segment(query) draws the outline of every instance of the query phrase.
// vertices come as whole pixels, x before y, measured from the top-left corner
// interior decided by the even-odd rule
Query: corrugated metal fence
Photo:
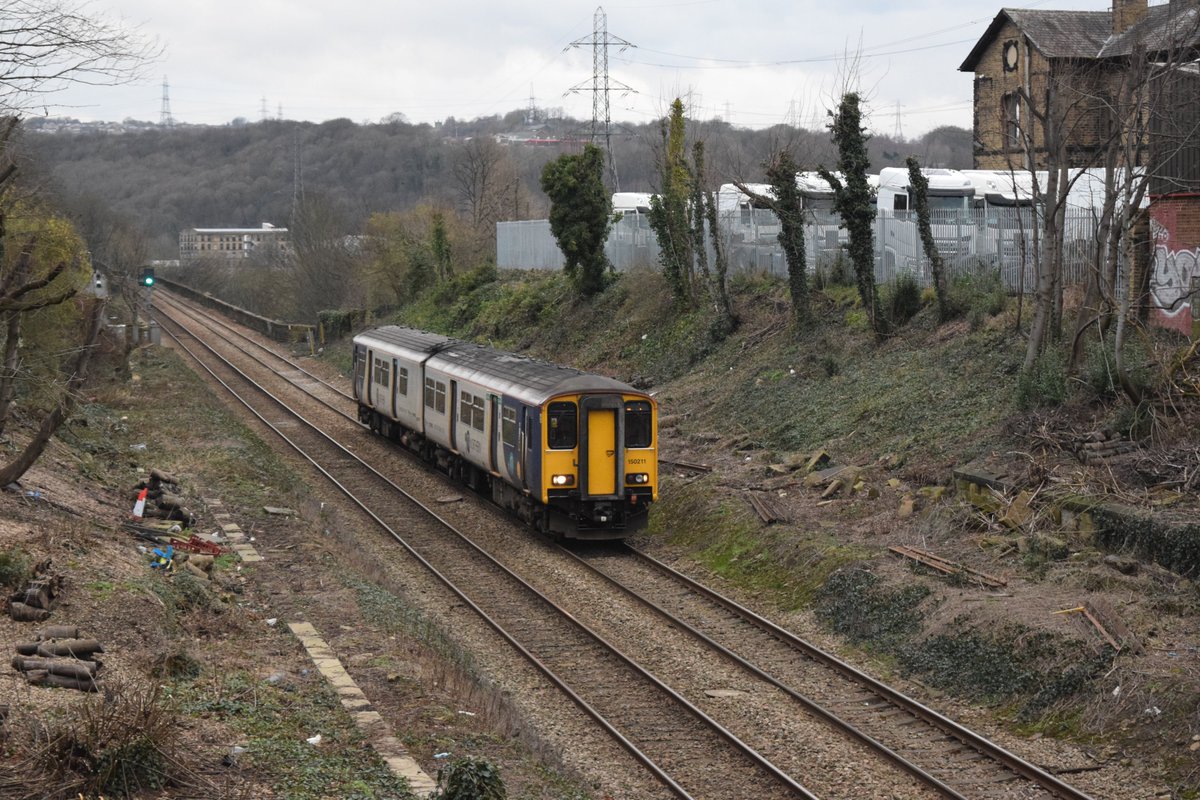
[[[948,275],[983,269],[997,269],[1008,289],[1031,291],[1035,285],[1041,233],[1030,207],[990,207],[933,219],[933,234]],[[731,272],[759,272],[786,277],[786,263],[778,239],[779,223],[772,211],[758,210],[728,215],[719,222]],[[884,284],[902,273],[910,273],[922,286],[931,283],[929,264],[919,237],[915,213],[880,211],[875,220],[875,278]],[[550,231],[548,220],[497,223],[497,265],[502,268],[533,269],[562,269],[564,260]],[[811,274],[852,273],[845,251],[848,238],[837,214],[809,214],[805,227],[806,263]],[[638,266],[658,267],[659,245],[643,214],[626,214],[613,226],[604,251],[618,272]],[[1091,209],[1069,209],[1064,224],[1064,283],[1081,284],[1096,256],[1096,223]],[[709,263],[714,263],[710,244]]]

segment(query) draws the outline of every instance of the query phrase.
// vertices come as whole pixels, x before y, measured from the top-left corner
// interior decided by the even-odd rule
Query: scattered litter
[[[1156,706],[1152,706],[1144,709],[1144,714],[1148,716],[1152,716],[1156,717],[1162,714],[1161,710]]]
[[[156,469],[151,469],[147,478],[141,480],[133,487],[129,496],[135,503],[133,514],[135,518],[149,517],[179,521],[182,527],[189,527],[195,523],[195,515],[183,504],[183,500],[179,493],[179,480],[174,476]]]
[[[319,745],[322,739],[322,734],[317,734],[313,736],[306,739],[307,743],[314,746]]]
[[[1117,697],[1120,695],[1122,687],[1118,684],[1112,691],[1112,697]]]
[[[129,449],[131,451],[138,452],[147,451],[147,445],[143,443],[138,443],[130,446]]]
[[[457,714],[472,717],[476,716],[476,713],[471,711],[459,710]]]
[[[150,565],[152,569],[160,569],[164,571],[172,571],[174,567],[174,546],[168,545],[165,550],[156,547],[152,551],[153,558]]]
[[[279,672],[275,672],[266,678],[266,682],[270,684],[277,684],[284,680],[286,677],[285,673]]]
[[[43,492],[36,490],[31,490],[24,493],[24,497],[35,499],[40,499],[44,497]]]
[[[222,764],[227,767],[235,766],[237,761],[237,757],[246,751],[247,748],[239,745],[234,745],[222,759]]]
[[[178,533],[182,531],[182,527],[178,524],[174,524],[168,529],[170,533]]]
[[[436,753],[433,757],[436,759],[444,759],[449,758],[451,754],[448,752],[444,752],[440,753]]]
[[[292,509],[284,507],[263,506],[263,510],[267,515],[282,516],[294,516],[296,512]]]
[[[269,626],[275,626],[277,622],[277,618],[268,618],[265,623]]]

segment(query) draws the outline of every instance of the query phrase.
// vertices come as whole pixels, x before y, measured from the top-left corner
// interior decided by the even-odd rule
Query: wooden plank
[[[955,576],[968,576],[977,582],[992,588],[999,588],[1007,585],[1007,580],[981,572],[970,567],[949,560],[930,552],[906,545],[889,546],[889,550],[902,556],[919,562],[945,574]]]

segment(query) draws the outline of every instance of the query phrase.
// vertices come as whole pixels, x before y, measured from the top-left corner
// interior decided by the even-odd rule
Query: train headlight
[[[649,482],[650,476],[646,473],[633,473],[627,475],[627,482],[631,484],[645,484]]]
[[[557,474],[552,476],[551,480],[551,484],[556,487],[571,486],[575,484],[575,476],[570,474]]]

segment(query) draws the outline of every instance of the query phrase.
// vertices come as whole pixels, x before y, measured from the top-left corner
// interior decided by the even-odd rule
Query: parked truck
[[[880,171],[877,199],[879,245],[881,252],[882,278],[887,281],[901,272],[908,272],[924,282],[929,280],[929,264],[919,235],[915,202],[910,184],[908,170],[903,168],[885,168]],[[975,227],[969,211],[975,194],[974,183],[958,170],[930,168],[921,170],[928,181],[927,198],[935,242],[943,261],[949,264],[967,263],[975,254]]]

